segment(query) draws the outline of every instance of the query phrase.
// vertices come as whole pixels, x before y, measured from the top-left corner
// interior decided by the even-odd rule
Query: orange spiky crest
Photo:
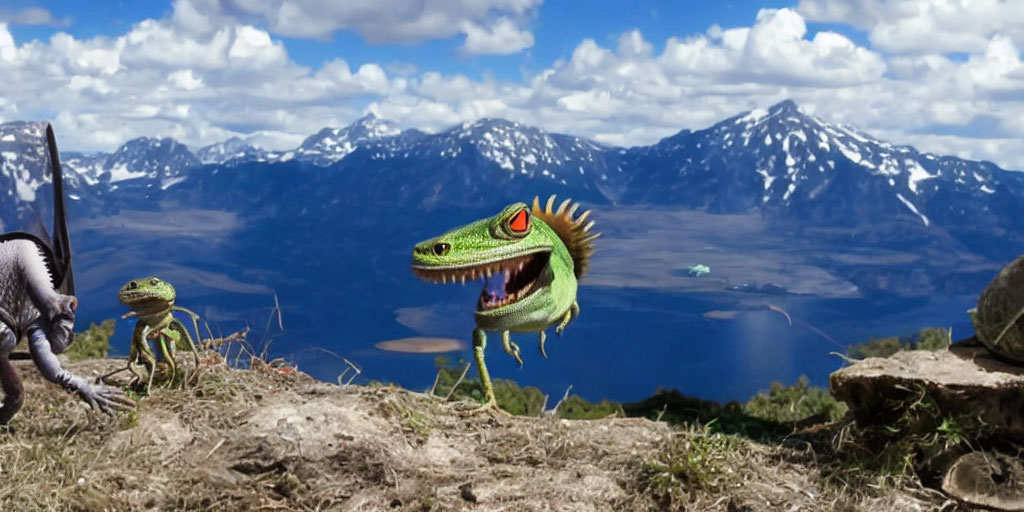
[[[583,276],[589,265],[589,259],[593,251],[593,240],[599,237],[600,233],[591,234],[590,229],[594,226],[594,221],[586,222],[591,210],[585,211],[577,217],[573,217],[579,207],[579,203],[573,203],[571,199],[565,199],[555,210],[553,207],[556,196],[552,195],[548,198],[545,208],[541,208],[539,197],[535,196],[532,207],[533,216],[542,220],[553,230],[565,245],[570,255],[574,265],[574,273],[578,280]]]

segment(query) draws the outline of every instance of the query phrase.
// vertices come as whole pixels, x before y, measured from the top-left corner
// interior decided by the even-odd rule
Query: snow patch
[[[844,145],[840,145],[839,149],[842,154],[848,159],[854,163],[857,164],[861,162],[862,158],[860,154],[857,151],[849,149]]]
[[[147,176],[145,171],[132,171],[128,170],[127,165],[123,163],[121,163],[109,169],[111,175],[110,182],[113,183],[126,180],[138,178]]]
[[[928,218],[924,215],[919,212],[915,205],[906,199],[900,194],[897,194],[897,198],[915,214],[921,218],[925,226],[929,226],[930,222]]]
[[[787,188],[787,190],[784,195],[783,198],[784,201],[788,200],[789,198],[796,189],[796,187],[795,183],[790,183]]]
[[[772,184],[776,177],[770,175],[767,170],[759,169],[756,172],[764,177],[764,190],[769,190]]]
[[[752,125],[756,124],[768,116],[769,113],[766,109],[757,108],[752,110],[745,115],[737,119],[736,124],[745,123]]]
[[[186,176],[180,176],[178,177],[173,177],[163,180],[161,184],[161,190],[166,190],[172,186],[176,184],[180,183],[186,180]]]
[[[908,183],[909,189],[916,194],[918,193],[917,185],[920,181],[937,177],[937,175],[930,174],[919,164],[914,160],[908,159],[904,161],[909,170]]]

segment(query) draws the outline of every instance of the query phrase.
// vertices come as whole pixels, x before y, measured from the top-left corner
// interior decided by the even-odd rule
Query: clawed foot
[[[495,399],[492,399],[479,405],[475,402],[462,401],[454,404],[458,412],[465,415],[471,415],[473,416],[489,412],[501,416],[511,417],[512,414],[500,408],[500,407]]]
[[[90,385],[83,382],[76,391],[79,398],[88,403],[93,410],[97,409],[103,413],[113,416],[118,411],[136,407],[136,403],[127,397],[118,389],[108,387],[101,384]]]
[[[515,342],[511,340],[509,331],[504,331],[502,334],[503,348],[505,352],[513,357],[522,368],[523,365],[523,361],[520,355],[520,347]]]

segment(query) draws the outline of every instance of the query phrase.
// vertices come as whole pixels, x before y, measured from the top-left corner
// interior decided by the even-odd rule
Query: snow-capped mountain
[[[211,164],[220,165],[233,163],[258,162],[271,160],[277,157],[277,153],[267,151],[257,146],[249,144],[237,137],[233,137],[224,141],[205,146],[196,151],[195,155],[202,164]]]
[[[378,118],[372,114],[368,114],[350,125],[343,128],[325,128],[304,140],[300,146],[292,152],[284,152],[278,159],[284,162],[293,158],[319,166],[328,166],[344,158],[360,146],[375,143],[391,144],[396,151],[404,140],[399,138],[403,132],[392,123]]]
[[[0,124],[0,177],[6,183],[4,197],[24,202],[30,202],[35,200],[37,189],[43,185],[43,181],[38,170],[48,168],[48,157],[46,153],[44,124],[31,122],[12,122]]]
[[[623,199],[628,202],[668,204],[724,213],[760,211],[779,219],[796,220],[803,224],[858,225],[897,219],[914,222],[924,229],[935,224],[959,230],[966,225],[999,227],[1024,214],[1021,204],[1024,193],[1024,174],[1002,170],[993,164],[919,152],[915,148],[882,142],[852,127],[830,123],[804,113],[790,100],[765,109],[747,112],[700,131],[685,130],[654,145],[628,150],[624,163],[631,177]]]
[[[589,172],[593,178],[599,181],[608,181],[610,172],[607,160],[612,148],[575,136],[547,133],[537,128],[501,119],[482,119],[472,123],[466,123],[431,137],[415,148],[411,154],[418,157],[437,156],[456,159],[465,153],[492,163],[502,170],[532,178],[540,178],[567,185],[595,181],[591,179],[579,179]],[[622,169],[616,168],[614,173],[620,173]]]
[[[994,164],[917,152],[914,148],[880,141],[852,127],[831,123],[804,113],[790,100],[741,114],[699,131],[684,130],[653,145],[626,149],[607,147],[575,136],[548,133],[536,128],[500,119],[483,119],[434,134],[398,129],[395,124],[369,115],[344,128],[326,128],[305,140],[297,149],[285,152],[266,152],[236,138],[202,148],[195,154],[171,139],[140,138],[128,142],[112,154],[64,154],[70,188],[103,190],[127,186],[159,191],[183,182],[200,166],[279,165],[290,161],[313,167],[335,166],[337,171],[328,175],[330,190],[360,190],[357,200],[371,204],[410,201],[427,208],[450,200],[470,204],[525,195],[556,193],[589,201],[663,205],[726,213],[761,212],[774,220],[795,221],[803,225],[852,226],[898,221],[917,230],[941,226],[958,233],[1010,229],[1024,213],[1024,174],[1001,170]],[[14,160],[19,157],[21,123],[0,124],[1,165],[10,174]]]
[[[130,140],[124,144],[113,153],[103,153],[85,154],[74,152],[62,153],[62,163],[67,172],[68,181],[72,188],[100,187],[101,193],[120,186],[118,182],[129,182],[135,184],[136,180],[145,179],[145,187],[154,187],[167,188],[186,179],[188,170],[201,165],[200,160],[184,145],[170,138],[156,138],[142,137]]]

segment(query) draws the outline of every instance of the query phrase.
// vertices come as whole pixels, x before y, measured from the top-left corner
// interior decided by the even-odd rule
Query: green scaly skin
[[[506,207],[499,214],[455,229],[415,245],[412,257],[412,269],[421,279],[441,283],[454,282],[480,278],[502,272],[509,272],[517,286],[527,286],[512,300],[502,303],[489,303],[487,288],[482,292],[475,314],[476,328],[472,333],[474,357],[486,400],[481,410],[495,408],[496,400],[484,359],[487,331],[501,331],[504,350],[522,364],[519,348],[511,339],[510,332],[539,333],[540,350],[544,358],[545,329],[555,325],[558,336],[579,311],[576,301],[577,283],[573,260],[566,246],[553,229],[538,217],[534,217],[525,203],[516,203]],[[523,210],[530,213],[529,227],[525,232],[517,233],[510,227],[514,219]]]
[[[147,341],[151,340],[155,341],[160,350],[162,357],[169,367],[171,376],[175,375],[176,371],[175,351],[178,344],[187,344],[193,353],[198,368],[199,362],[199,354],[195,344],[183,323],[172,315],[173,311],[180,311],[190,316],[198,339],[199,338],[198,315],[190,310],[174,305],[177,293],[171,284],[156,277],[147,277],[129,281],[118,291],[118,301],[132,309],[131,315],[137,318],[132,337],[127,369],[140,381],[141,377],[132,367],[133,363],[139,362],[149,369],[149,381],[147,385],[147,393],[151,385],[157,360]]]

